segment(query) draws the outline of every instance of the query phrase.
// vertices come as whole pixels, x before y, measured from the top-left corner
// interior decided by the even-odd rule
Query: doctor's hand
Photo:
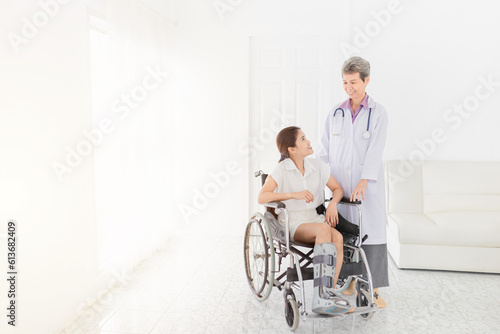
[[[313,195],[310,191],[306,190],[303,191],[294,193],[293,194],[293,199],[300,200],[305,200],[307,204],[308,203],[311,202],[314,200],[314,196]]]
[[[353,190],[350,197],[350,201],[352,202],[358,200],[364,200],[365,198],[365,193],[368,182],[368,180],[366,179],[361,179],[354,189]]]
[[[336,203],[330,202],[330,204],[329,204],[325,214],[325,222],[329,224],[331,227],[335,227],[339,222],[338,215],[337,206],[336,208]]]

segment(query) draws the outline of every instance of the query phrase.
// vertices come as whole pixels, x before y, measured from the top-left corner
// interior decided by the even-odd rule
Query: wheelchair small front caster
[[[295,331],[297,328],[299,324],[299,312],[296,300],[292,293],[292,294],[288,295],[286,299],[285,300],[285,318],[290,330]]]

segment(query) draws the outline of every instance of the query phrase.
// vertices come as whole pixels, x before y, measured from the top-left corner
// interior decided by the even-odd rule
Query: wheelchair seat
[[[277,220],[278,215],[276,214],[274,209],[268,207],[264,216],[271,222],[272,228],[272,233],[274,238],[279,240],[284,243],[286,243],[286,231],[285,227],[280,224]],[[342,235],[345,244],[353,244],[359,235],[359,227],[356,225],[349,222],[343,218],[339,217],[341,219],[342,223],[345,228],[339,231]],[[314,244],[303,243],[292,240],[293,236],[290,236],[290,241],[297,246],[313,248]],[[315,209],[317,213],[325,215],[326,211],[325,203],[329,201],[329,199]],[[260,171],[254,174],[256,177],[261,176],[261,183],[263,186],[268,176],[269,175]],[[344,198],[343,201],[347,201]],[[361,203],[359,202],[353,202],[356,203]]]
[[[274,215],[271,211],[267,211],[264,215],[270,222],[272,235],[275,240],[279,240],[281,243],[286,244],[286,228],[278,222]],[[354,244],[354,243],[358,236],[358,234],[354,234],[343,231],[339,231],[343,235],[344,244]],[[314,243],[305,243],[293,240],[291,235],[290,237],[290,242],[294,245],[302,247],[310,248],[314,248]],[[356,228],[352,226],[358,226],[345,221],[344,224],[347,223],[351,224],[351,230],[355,231]],[[321,210],[318,206],[317,211]],[[324,205],[319,206],[324,208]]]

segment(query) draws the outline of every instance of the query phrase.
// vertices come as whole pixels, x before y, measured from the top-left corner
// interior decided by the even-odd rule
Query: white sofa
[[[406,161],[388,161],[385,165],[386,181],[388,250],[399,268],[437,269],[442,270],[500,273],[500,162],[465,162],[425,161],[416,167]]]

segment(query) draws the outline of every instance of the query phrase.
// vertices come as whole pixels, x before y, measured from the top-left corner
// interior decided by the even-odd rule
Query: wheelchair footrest
[[[362,269],[363,265],[362,262],[352,262],[348,263],[343,263],[339,277],[345,277],[355,275],[361,275],[362,273]]]
[[[314,277],[314,273],[313,268],[301,268],[301,271],[303,280],[312,280]],[[287,281],[290,282],[298,281],[298,275],[296,269],[297,268],[287,268]]]

